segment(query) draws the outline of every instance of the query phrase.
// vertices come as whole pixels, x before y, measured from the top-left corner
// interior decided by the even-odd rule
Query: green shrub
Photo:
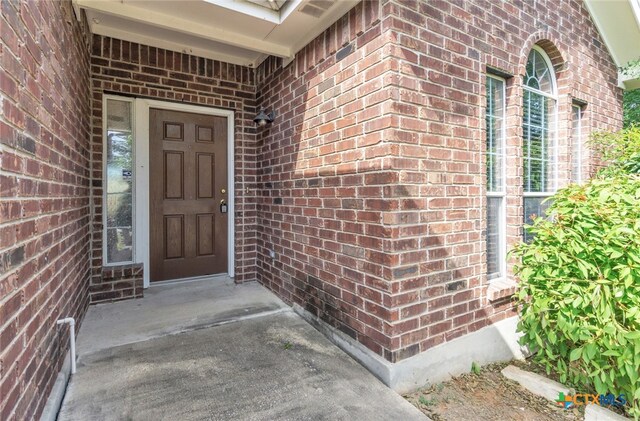
[[[594,134],[591,140],[591,144],[604,160],[611,164],[602,176],[606,176],[608,172],[621,170],[632,173],[640,173],[640,122],[636,125],[632,125],[626,129],[614,133],[606,132],[601,132]]]
[[[524,334],[520,342],[536,352],[534,359],[559,374],[562,382],[569,381],[579,389],[593,388],[599,393],[624,394],[629,402],[627,411],[638,419],[640,415],[640,175],[627,173],[619,163],[632,162],[633,153],[619,148],[610,148],[608,158],[616,160],[612,167],[600,172],[594,179],[583,185],[570,185],[556,194],[548,211],[549,218],[537,218],[529,229],[536,236],[530,244],[520,244],[510,254],[518,259],[516,274],[520,279],[518,298],[522,310],[518,330]],[[640,135],[637,144],[640,152]]]
[[[635,124],[640,124],[640,89],[636,89],[630,91],[628,90],[623,93],[623,123],[624,127],[629,127]]]

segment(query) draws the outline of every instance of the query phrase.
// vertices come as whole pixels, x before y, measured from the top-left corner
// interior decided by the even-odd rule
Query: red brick
[[[41,340],[52,331],[42,323],[62,315],[75,317],[80,325],[88,304],[90,229],[87,222],[90,213],[89,200],[89,177],[84,169],[89,167],[89,117],[90,113],[89,80],[89,55],[86,48],[87,28],[74,19],[66,19],[72,14],[70,2],[20,2],[2,2],[1,34],[3,46],[1,52],[0,89],[5,94],[3,104],[4,118],[0,125],[0,137],[4,147],[0,167],[3,203],[0,207],[1,271],[7,274],[0,283],[0,324],[8,323],[0,334],[0,356],[3,372],[0,399],[0,419],[38,419],[69,344],[62,337],[59,341]]]

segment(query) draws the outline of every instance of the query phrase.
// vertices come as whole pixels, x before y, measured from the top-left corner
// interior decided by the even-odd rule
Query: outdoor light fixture
[[[267,114],[264,107],[261,107],[260,112],[255,116],[253,120],[257,125],[262,127],[273,122],[275,117],[275,113],[273,111]]]

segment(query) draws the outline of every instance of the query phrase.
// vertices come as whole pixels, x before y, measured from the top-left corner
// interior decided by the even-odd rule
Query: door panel
[[[165,259],[184,258],[184,244],[185,240],[184,235],[184,215],[164,215],[164,221]]]
[[[196,231],[198,236],[197,241],[197,255],[200,256],[215,255],[215,218],[214,214],[200,214],[196,216],[197,227]]]
[[[183,199],[184,185],[184,153],[179,151],[169,151],[165,150],[164,153],[164,199]]]
[[[215,193],[215,154],[203,153],[198,153],[196,157],[197,191],[197,199],[210,199],[214,197]]]
[[[227,191],[227,118],[180,112],[150,109],[150,233],[151,281],[156,281],[222,273],[227,272],[227,232],[228,214],[221,212],[220,201],[228,202]]]
[[[183,127],[184,127],[183,123],[171,122],[163,122],[164,132],[163,140],[183,141]]]
[[[210,127],[196,126],[197,134],[197,141],[200,142],[213,142],[213,127]]]

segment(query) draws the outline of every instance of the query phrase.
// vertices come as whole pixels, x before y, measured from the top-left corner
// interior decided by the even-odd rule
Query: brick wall
[[[259,203],[258,272],[259,280],[290,303],[296,303],[380,354],[397,346],[389,332],[398,315],[388,306],[397,286],[391,283],[393,258],[388,252],[393,233],[389,228],[387,218],[397,206],[398,152],[393,129],[399,122],[394,107],[398,91],[389,88],[397,76],[398,64],[390,58],[391,41],[380,18],[382,10],[379,2],[362,2],[297,54],[294,62],[282,69],[281,60],[269,59],[257,69],[258,104],[277,112],[275,123],[259,131]],[[275,259],[270,258],[271,249],[277,254]]]
[[[77,23],[69,2],[27,2],[2,0],[1,5],[0,32],[0,89],[2,96],[0,113],[0,419],[5,420],[38,418],[61,366],[68,347],[68,326],[56,326],[56,319],[69,316],[76,318],[78,329],[88,305],[89,253],[89,156],[89,54],[86,25]]]
[[[235,254],[236,258],[235,277],[236,282],[255,280],[256,215],[255,200],[256,170],[255,165],[255,125],[252,120],[256,113],[254,70],[249,68],[102,36],[94,35],[91,59],[91,71],[93,102],[92,117],[92,191],[93,199],[91,284],[90,291],[92,303],[143,296],[138,280],[128,275],[133,271],[142,277],[140,265],[130,265],[115,271],[102,267],[102,194],[103,149],[102,128],[102,109],[104,93],[148,98],[235,110],[235,201],[236,211]]]
[[[507,84],[508,126],[508,244],[514,245],[522,236],[522,78],[528,54],[534,43],[544,48],[556,68],[560,95],[558,129],[560,186],[569,181],[569,109],[573,97],[586,102],[586,123],[590,130],[618,129],[621,119],[621,92],[616,86],[616,68],[581,1],[502,2],[497,0],[480,2],[363,2],[302,50],[284,69],[278,60],[268,60],[257,69],[258,104],[275,109],[278,114],[275,124],[259,131],[258,267],[259,280],[288,301],[297,303],[389,360],[396,362],[515,314],[507,290],[488,290],[485,256],[484,89],[487,66],[512,75]]]
[[[392,36],[397,42],[392,54],[400,64],[398,89],[402,139],[399,143],[400,153],[408,162],[400,180],[407,193],[399,208],[402,219],[394,223],[400,233],[393,250],[403,274],[396,303],[402,306],[398,323],[412,327],[399,332],[398,358],[410,356],[515,314],[508,297],[489,296],[485,256],[485,134],[484,130],[485,80],[488,66],[514,76],[507,80],[507,247],[521,240],[523,215],[522,200],[522,77],[529,51],[536,43],[550,56],[558,81],[558,132],[559,186],[569,183],[570,107],[573,97],[586,102],[586,123],[591,131],[619,129],[621,125],[621,92],[617,86],[617,70],[582,1],[563,1],[509,2],[494,1],[474,2],[437,1],[429,2],[401,2],[388,4]]]
[[[90,287],[90,298],[92,304],[101,302],[143,297],[143,281],[144,265],[140,263],[135,264],[117,265],[112,265],[101,268],[100,277],[101,282],[99,284],[93,283]]]

